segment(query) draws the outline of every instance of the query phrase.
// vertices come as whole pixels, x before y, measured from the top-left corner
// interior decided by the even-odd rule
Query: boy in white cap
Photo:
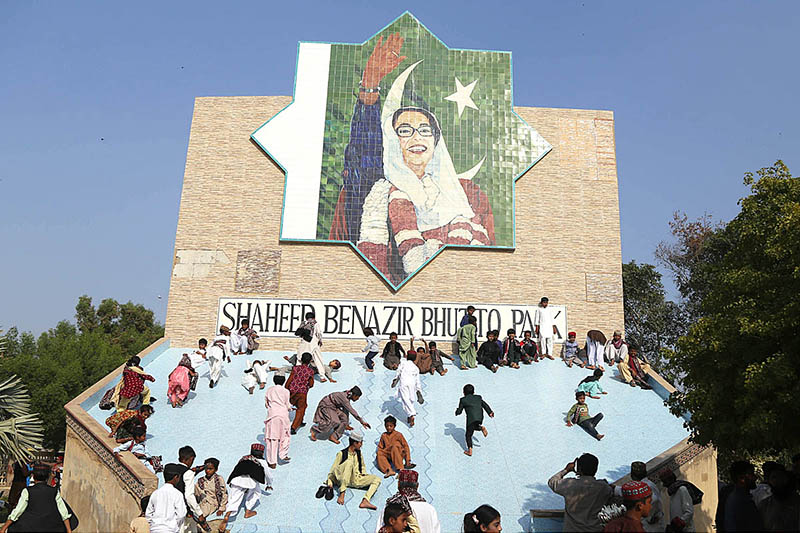
[[[352,430],[349,435],[349,443],[348,447],[338,452],[324,485],[320,486],[316,493],[317,498],[325,497],[328,501],[333,498],[334,490],[334,485],[338,485],[339,491],[338,504],[343,505],[345,500],[345,492],[347,488],[366,489],[366,493],[358,507],[375,511],[376,507],[369,501],[381,484],[381,479],[377,476],[366,473],[365,463],[362,456],[361,450],[363,443],[363,434],[357,430]]]

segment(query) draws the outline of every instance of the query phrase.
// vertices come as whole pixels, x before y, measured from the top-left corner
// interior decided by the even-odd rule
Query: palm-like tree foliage
[[[17,376],[13,376],[0,383],[0,455],[17,459],[29,459],[32,451],[41,446],[44,430],[42,420],[36,415],[31,413],[30,394]]]

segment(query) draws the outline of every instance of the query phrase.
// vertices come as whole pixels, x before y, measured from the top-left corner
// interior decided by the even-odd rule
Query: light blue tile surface
[[[631,460],[648,460],[688,436],[681,420],[671,415],[656,392],[632,388],[607,375],[601,382],[608,394],[599,400],[588,400],[591,414],[602,411],[605,416],[598,429],[607,437],[598,443],[578,427],[567,428],[562,419],[574,400],[574,389],[587,372],[576,367],[569,369],[562,362],[549,360],[516,370],[502,368],[496,375],[483,368],[461,371],[449,363],[447,376],[422,376],[425,401],[413,429],[406,426],[404,416],[390,386],[393,375],[379,364],[374,373],[365,373],[362,355],[325,353],[325,359],[340,358],[344,368],[335,374],[338,384],[318,383],[310,390],[306,421],[310,423],[321,396],[359,384],[365,395],[353,405],[372,426],[366,433],[364,449],[372,473],[379,474],[373,458],[382,430],[382,418],[391,413],[401,421],[398,428],[408,440],[420,477],[420,492],[437,510],[445,533],[460,531],[463,514],[486,502],[501,511],[504,531],[521,531],[530,529],[530,508],[563,508],[563,499],[548,490],[547,479],[582,452],[592,452],[601,459],[598,476],[613,480],[627,474]],[[226,476],[253,442],[263,442],[265,411],[262,391],[250,396],[239,384],[247,356],[238,356],[225,366],[219,387],[208,389],[207,367],[203,367],[197,389],[183,408],[173,409],[166,402],[167,377],[185,350],[171,348],[145,366],[157,381],[150,384],[156,399],[156,413],[148,422],[148,453],[164,456],[165,462],[177,462],[177,448],[188,443],[197,451],[198,462],[211,455],[221,460],[220,473]],[[291,463],[274,470],[274,491],[262,496],[256,517],[244,521],[242,512],[230,526],[234,532],[277,531],[374,531],[378,513],[358,509],[363,491],[348,491],[346,506],[313,498],[315,490],[324,480],[340,446],[327,442],[310,442],[307,426],[291,439]],[[471,382],[496,413],[495,419],[486,418],[488,438],[477,434],[473,458],[463,456],[465,416],[454,416],[463,385]],[[395,479],[385,480],[372,502],[378,504],[396,491]],[[286,352],[263,352],[250,357],[281,362]],[[109,414],[93,406],[89,413],[102,423]]]

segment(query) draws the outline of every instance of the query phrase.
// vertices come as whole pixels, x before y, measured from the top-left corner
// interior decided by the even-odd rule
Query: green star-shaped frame
[[[381,82],[381,98],[385,98],[387,90],[410,65],[417,64],[403,81],[402,104],[431,110],[438,121],[456,172],[464,174],[471,169],[480,169],[470,180],[488,197],[494,224],[494,241],[482,248],[514,249],[515,245],[515,181],[550,151],[551,146],[513,110],[511,52],[450,49],[407,11],[362,44],[299,42],[294,95],[292,102],[253,133],[252,138],[286,173],[281,221],[281,241],[349,243],[394,291],[399,289],[447,246],[472,247],[477,245],[445,243],[417,266],[404,267],[394,255],[394,273],[359,246],[359,239],[346,240],[333,235],[334,218],[346,215],[341,195],[345,174],[345,153],[351,140],[351,124],[364,66],[379,39],[398,32],[404,40],[401,55],[408,57]],[[397,255],[398,243],[390,238],[387,247]]]

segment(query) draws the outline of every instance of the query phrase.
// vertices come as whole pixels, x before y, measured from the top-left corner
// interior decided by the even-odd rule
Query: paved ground
[[[374,373],[365,373],[362,355],[325,353],[325,359],[339,358],[344,364],[335,384],[318,383],[311,389],[306,420],[310,422],[319,399],[327,393],[359,385],[365,394],[354,406],[373,427],[365,433],[364,453],[372,473],[380,474],[373,460],[382,428],[382,419],[391,412],[401,421],[398,427],[410,444],[420,477],[421,493],[438,511],[444,532],[460,532],[463,514],[486,502],[500,510],[505,532],[529,530],[529,509],[563,507],[563,499],[549,491],[546,480],[576,456],[588,451],[600,457],[599,477],[615,480],[627,473],[631,460],[648,460],[687,436],[681,420],[673,417],[655,392],[632,388],[616,380],[614,371],[601,382],[609,394],[590,402],[590,413],[603,412],[605,417],[598,429],[607,437],[598,443],[578,427],[566,428],[563,417],[574,402],[574,389],[587,372],[576,367],[569,369],[561,361],[546,361],[516,370],[504,369],[494,375],[481,367],[464,372],[449,364],[447,376],[423,376],[424,402],[414,428],[409,428],[390,387],[393,374],[379,366]],[[177,461],[177,448],[187,444],[195,448],[199,461],[212,456],[221,460],[220,471],[225,477],[253,442],[263,442],[264,403],[262,391],[250,396],[239,384],[247,356],[237,356],[224,370],[219,387],[208,389],[207,367],[201,368],[200,382],[184,408],[171,409],[166,401],[167,377],[185,350],[171,348],[146,365],[146,371],[158,379],[151,387],[157,400],[155,415],[148,422],[148,449],[151,454],[164,455],[165,462]],[[233,532],[280,531],[374,531],[378,513],[357,509],[364,492],[349,490],[345,506],[313,498],[317,487],[323,482],[337,452],[342,447],[329,442],[310,442],[307,426],[291,439],[291,463],[274,470],[274,491],[262,495],[256,517],[244,521],[242,512],[230,526]],[[463,456],[465,418],[454,416],[463,385],[471,382],[496,413],[495,419],[485,419],[489,437],[476,436],[474,457]],[[396,480],[385,480],[373,500],[377,505],[396,491]],[[253,358],[282,362],[283,352],[257,352]],[[102,423],[108,413],[93,407],[89,412]]]

